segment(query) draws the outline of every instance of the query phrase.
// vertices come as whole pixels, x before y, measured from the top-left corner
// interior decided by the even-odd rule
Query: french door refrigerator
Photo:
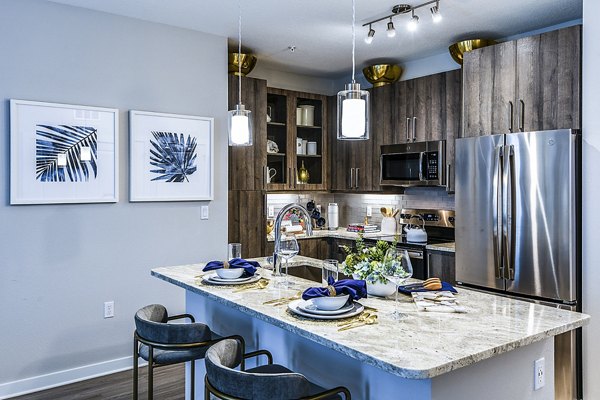
[[[581,213],[581,134],[575,130],[555,130],[494,135],[456,139],[456,189],[455,196],[456,218],[456,280],[460,284],[558,307],[580,311],[581,287]],[[555,399],[581,399],[581,361],[580,330],[555,337]]]

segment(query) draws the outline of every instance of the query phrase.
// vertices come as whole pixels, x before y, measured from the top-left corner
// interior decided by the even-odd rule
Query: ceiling
[[[368,45],[363,41],[369,28],[360,26],[370,20],[390,14],[392,6],[400,2],[392,0],[356,0],[356,60],[358,68],[379,61],[403,62],[445,52],[450,44],[460,39],[480,37],[502,38],[582,18],[582,0],[439,0],[443,19],[438,25],[432,22],[428,6],[417,11],[420,21],[418,31],[410,34],[405,27],[410,16],[402,15],[394,18],[397,34],[395,38],[385,36],[386,20],[372,26],[376,31],[373,43]],[[242,0],[243,24],[243,46],[258,55],[259,63],[269,68],[321,77],[336,78],[348,72],[351,67],[351,55],[352,37],[351,32],[352,8],[350,0]],[[228,37],[230,46],[237,46],[238,0],[48,0],[55,2],[186,28]],[[414,6],[422,3],[426,0],[411,0],[405,2]],[[288,46],[297,46],[293,53],[288,50]]]

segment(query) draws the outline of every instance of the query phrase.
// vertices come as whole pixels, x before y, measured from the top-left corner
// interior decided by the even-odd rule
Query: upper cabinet
[[[252,110],[253,128],[253,146],[229,147],[229,190],[263,190],[266,184],[265,166],[267,158],[266,153],[267,147],[267,105],[266,101],[267,95],[267,84],[265,80],[242,77],[242,102],[248,110]],[[229,75],[228,106],[231,111],[238,102],[238,76]]]
[[[304,191],[328,189],[328,172],[327,157],[328,153],[327,128],[327,97],[320,95],[273,88],[267,88],[267,111],[270,120],[267,124],[267,139],[270,145],[266,155],[266,172],[267,182],[266,189],[270,191],[280,191],[299,190]]]
[[[463,136],[476,136],[488,134],[558,129],[581,128],[581,26],[574,26],[492,46],[465,53],[463,67],[463,111],[464,115]]]

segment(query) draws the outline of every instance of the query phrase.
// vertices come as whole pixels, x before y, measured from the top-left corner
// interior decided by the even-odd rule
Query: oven
[[[447,185],[447,173],[443,168],[446,164],[445,160],[446,156],[446,143],[443,139],[442,141],[435,141],[388,145],[381,146],[380,167],[380,183],[384,186],[443,186]]]

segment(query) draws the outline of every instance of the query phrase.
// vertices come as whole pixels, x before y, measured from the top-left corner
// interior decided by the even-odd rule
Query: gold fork
[[[343,331],[363,326],[377,324],[377,315],[372,314],[363,321],[359,322],[339,328],[338,331]]]

